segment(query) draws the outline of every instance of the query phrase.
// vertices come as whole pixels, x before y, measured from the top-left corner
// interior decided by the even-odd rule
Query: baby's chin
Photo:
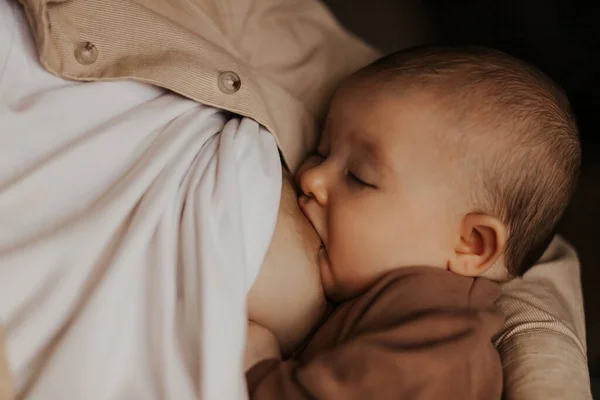
[[[373,282],[357,279],[357,277],[350,277],[338,276],[335,274],[336,268],[332,266],[332,262],[325,247],[321,247],[318,255],[319,269],[322,286],[326,297],[330,302],[339,303],[353,299],[365,293],[371,287]]]
[[[318,266],[320,274],[321,282],[324,292],[327,298],[334,301],[339,301],[339,297],[338,291],[339,291],[336,287],[335,280],[332,272],[327,253],[326,249],[322,245],[318,253]]]
[[[330,260],[327,251],[324,247],[321,247],[318,254],[319,268],[320,276],[323,290],[327,299],[335,303],[339,303],[349,299],[355,296],[352,290],[337,279],[332,268]]]

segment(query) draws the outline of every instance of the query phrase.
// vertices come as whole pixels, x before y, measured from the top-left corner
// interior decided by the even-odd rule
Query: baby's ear
[[[459,238],[454,250],[454,258],[448,261],[448,269],[453,272],[465,276],[479,276],[491,268],[503,253],[505,248],[508,234],[506,226],[498,219],[489,215],[481,213],[469,213],[462,219],[460,234]]]

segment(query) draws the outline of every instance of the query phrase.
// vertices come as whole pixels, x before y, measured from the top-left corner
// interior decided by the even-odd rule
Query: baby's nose
[[[302,191],[306,196],[314,198],[319,204],[324,205],[327,203],[327,196],[326,177],[321,164],[305,165],[298,173],[299,179],[299,184]]]

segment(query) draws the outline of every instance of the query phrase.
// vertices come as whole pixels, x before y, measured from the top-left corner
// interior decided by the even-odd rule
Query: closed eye
[[[346,169],[346,176],[354,183],[365,187],[376,188],[376,186],[367,182],[366,182],[350,171]]]

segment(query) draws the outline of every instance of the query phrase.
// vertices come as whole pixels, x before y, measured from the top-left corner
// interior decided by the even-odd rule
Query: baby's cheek
[[[334,250],[328,257],[327,262],[322,264],[322,270],[321,275],[325,289],[329,286],[342,297],[345,299],[360,294],[366,290],[373,284],[376,279],[377,274],[374,268],[373,260],[369,253],[365,251],[364,243],[357,241],[334,242]]]

